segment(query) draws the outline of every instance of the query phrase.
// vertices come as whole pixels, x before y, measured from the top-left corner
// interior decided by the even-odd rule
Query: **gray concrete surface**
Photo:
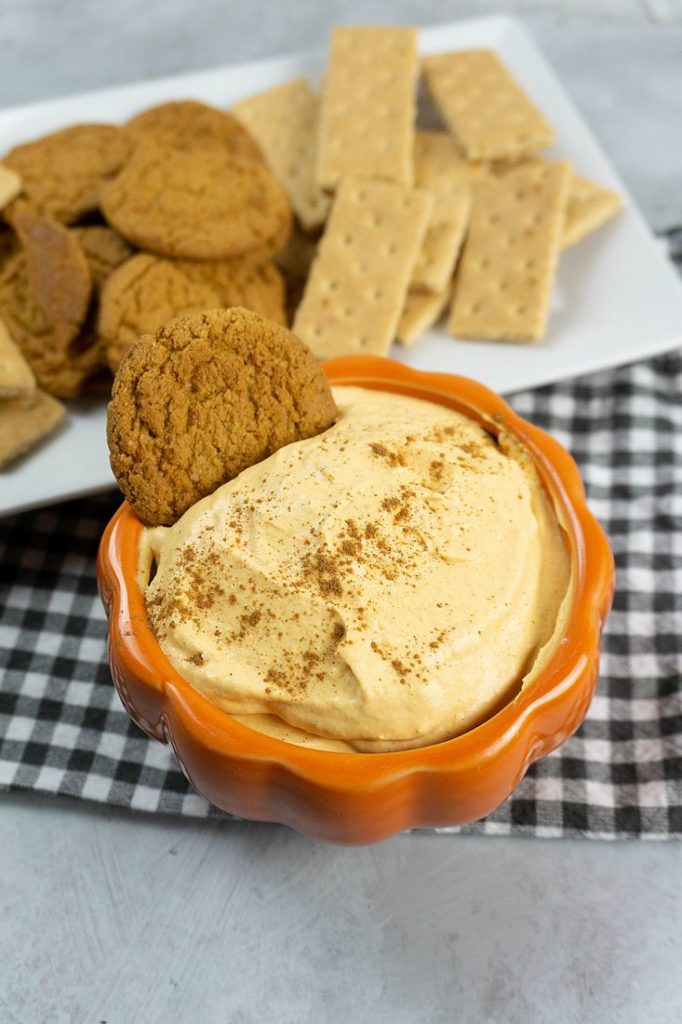
[[[0,855],[0,1020],[9,1024],[97,1024],[219,1024],[299,1024],[303,1022],[415,1024],[574,1024],[578,1022],[676,1024],[682,1019],[681,844],[611,843],[419,835],[399,836],[379,846],[351,849],[321,845],[277,826],[154,819],[52,800],[3,797]]]

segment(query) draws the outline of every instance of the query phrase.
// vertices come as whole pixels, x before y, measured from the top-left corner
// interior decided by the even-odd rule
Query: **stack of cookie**
[[[613,216],[620,206],[619,196],[574,174],[566,162],[546,160],[537,155],[554,140],[552,127],[491,50],[443,53],[418,61],[416,29],[366,26],[334,29],[320,98],[302,78],[237,103],[232,111],[253,134],[273,169],[287,189],[301,230],[279,259],[291,283],[295,330],[321,359],[356,352],[385,354],[394,339],[409,345],[450,306],[448,328],[455,337],[537,342],[544,337],[549,313],[549,300],[560,249],[572,244]],[[440,131],[417,130],[416,94],[421,73],[432,101],[430,120],[439,115],[444,126]]]
[[[287,243],[293,219],[287,194],[264,162],[259,148],[234,116],[196,101],[166,103],[139,114],[124,129],[135,145],[134,154],[121,173],[101,190],[101,209],[108,223],[141,251],[112,275],[103,292],[98,332],[105,343],[109,365],[115,371],[122,357],[142,334],[151,333],[172,316],[206,309],[243,306],[280,323],[285,323],[284,282],[270,258]]]
[[[56,429],[64,416],[64,409],[61,404],[37,386],[36,378],[20,349],[13,340],[4,322],[0,318],[0,469],[32,448],[44,437]],[[4,209],[17,200],[21,190],[21,178],[12,170],[0,163],[0,209]],[[0,267],[13,261],[16,254],[17,242],[10,230],[0,231]]]
[[[283,279],[270,259],[288,240],[292,217],[285,191],[264,163],[259,147],[233,116],[196,101],[169,103],[143,112],[123,127],[95,124],[73,126],[11,150],[0,167],[0,203],[4,225],[0,230],[0,316],[7,333],[22,354],[41,389],[60,399],[73,398],[101,382],[108,392],[105,372],[115,371],[127,350],[145,333],[153,331],[172,316],[197,310],[241,304],[283,324],[286,316]]]

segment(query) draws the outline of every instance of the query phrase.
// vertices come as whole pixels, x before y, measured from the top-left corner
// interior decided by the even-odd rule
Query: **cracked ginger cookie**
[[[233,115],[201,102],[193,100],[168,102],[146,109],[131,119],[125,127],[136,142],[156,144],[176,150],[220,149],[240,158],[262,161],[261,151],[248,132]]]
[[[113,273],[103,291],[98,321],[98,334],[105,344],[108,364],[114,372],[124,357],[142,335],[153,333],[172,317],[221,307],[241,306],[280,324],[285,324],[284,300],[284,282],[278,270],[270,264],[254,266],[242,260],[208,261],[170,260],[142,253],[135,256]]]
[[[257,251],[265,258],[284,244],[290,232],[292,220],[291,208],[284,189],[265,166],[252,160],[240,160],[221,150],[179,151],[149,145],[140,147],[118,176],[103,187],[101,194],[101,208],[108,222],[131,243],[142,249],[167,257],[203,260],[233,258]]]
[[[89,265],[95,291],[100,293],[106,282],[116,269],[133,256],[135,250],[126,240],[110,227],[102,225],[87,225],[71,228],[72,232],[80,244]]]
[[[108,412],[107,433],[112,469],[122,491],[139,518],[148,526],[171,525],[193,504],[248,467],[264,459],[287,444],[316,435],[332,425],[338,413],[327,380],[309,349],[290,331],[244,309],[234,308],[177,317],[133,347],[116,374]]]
[[[128,135],[118,126],[107,124],[82,124],[63,129],[12,149],[4,159],[5,164],[21,176],[24,196],[41,212],[65,224],[70,224],[98,208],[100,183],[116,174],[127,160],[132,150],[132,143]]]

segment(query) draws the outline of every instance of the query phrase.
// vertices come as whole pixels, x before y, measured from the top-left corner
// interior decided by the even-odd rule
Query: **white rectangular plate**
[[[390,355],[416,368],[467,374],[504,393],[550,382],[661,353],[682,343],[682,285],[607,158],[548,65],[515,18],[492,17],[431,27],[421,32],[420,46],[424,53],[471,47],[495,48],[555,128],[558,141],[551,155],[570,159],[578,172],[622,194],[625,208],[614,221],[561,256],[547,339],[541,346],[455,341],[441,329],[430,330],[408,351],[395,344]],[[123,121],[142,108],[168,99],[197,98],[225,107],[239,99],[303,73],[317,81],[324,66],[324,53],[305,53],[136,84],[0,111],[0,153],[17,143],[70,124],[87,121]],[[104,403],[71,404],[67,425],[56,436],[7,471],[0,471],[0,514],[57,501],[110,487],[112,482],[106,446]]]

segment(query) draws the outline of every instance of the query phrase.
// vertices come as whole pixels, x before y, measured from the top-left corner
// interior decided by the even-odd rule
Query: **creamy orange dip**
[[[162,649],[178,672],[213,703],[254,728],[294,742],[335,750],[388,751],[425,745],[452,737],[480,723],[532,678],[562,636],[570,586],[569,558],[560,526],[525,450],[502,432],[497,442],[474,420],[436,404],[383,392],[341,386],[333,390],[340,412],[338,423],[321,435],[285,447],[193,506],[173,527],[145,530],[141,559],[145,591],[149,619]]]

